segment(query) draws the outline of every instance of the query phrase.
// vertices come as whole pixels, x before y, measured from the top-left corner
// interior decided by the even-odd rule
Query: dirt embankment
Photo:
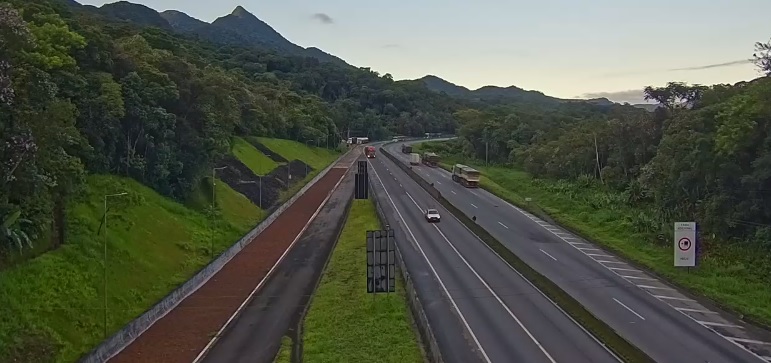
[[[220,167],[225,166],[226,168],[218,172],[218,177],[235,190],[248,198],[251,202],[265,210],[269,210],[278,205],[281,191],[286,190],[298,182],[304,179],[307,174],[311,173],[314,169],[300,160],[294,160],[284,165],[279,166],[267,175],[261,177],[256,175],[245,165],[236,158],[232,156],[227,156],[217,165]]]

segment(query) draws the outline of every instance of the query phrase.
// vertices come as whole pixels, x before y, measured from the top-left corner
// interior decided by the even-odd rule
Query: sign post
[[[355,176],[355,182],[354,199],[369,199],[369,180],[368,175],[367,160],[359,160],[358,163],[358,170]]]
[[[367,249],[367,292],[373,294],[395,292],[395,262],[394,229],[382,230],[366,231]]]
[[[674,225],[674,267],[696,267],[696,222],[676,222]]]

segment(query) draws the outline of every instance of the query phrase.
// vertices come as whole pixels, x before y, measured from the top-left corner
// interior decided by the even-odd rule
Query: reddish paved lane
[[[355,149],[335,166],[266,229],[249,244],[205,284],[179,304],[174,310],[158,321],[128,347],[110,360],[111,363],[178,363],[191,363],[199,353],[263,278],[300,232],[331,190],[343,176],[358,153]]]

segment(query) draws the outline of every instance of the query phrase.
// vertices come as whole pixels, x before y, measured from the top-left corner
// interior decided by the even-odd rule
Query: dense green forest
[[[712,301],[748,321],[771,327],[771,168],[771,57],[770,43],[756,43],[755,63],[765,76],[746,82],[705,86],[673,82],[661,87],[645,87],[645,96],[662,106],[650,112],[632,106],[608,105],[598,108],[583,104],[564,104],[545,107],[534,104],[501,104],[457,111],[459,138],[448,142],[432,142],[419,144],[416,150],[437,151],[446,163],[463,162],[477,167],[483,172],[482,185],[490,191],[539,215],[562,225],[668,280]],[[698,268],[686,270],[672,266],[673,222],[696,221],[698,225]]]
[[[108,173],[131,177],[164,195],[180,200],[190,195],[215,162],[229,152],[232,136],[255,136],[291,139],[335,148],[347,130],[376,139],[395,134],[419,135],[427,131],[454,131],[454,102],[414,82],[394,82],[391,75],[318,61],[314,58],[284,55],[253,47],[208,43],[165,30],[112,20],[92,11],[79,11],[60,0],[13,1],[0,3],[0,158],[4,161],[0,167],[0,220],[2,227],[0,257],[42,243],[54,248],[66,242],[66,209],[83,191],[87,173]]]

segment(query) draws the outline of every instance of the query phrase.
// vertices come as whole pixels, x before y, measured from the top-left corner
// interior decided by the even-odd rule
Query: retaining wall
[[[130,322],[120,330],[104,341],[81,359],[80,363],[100,363],[105,362],[124,349],[146,330],[172,310],[183,300],[204,284],[259,234],[269,226],[289,207],[329,171],[336,164],[350,152],[357,152],[355,147],[339,157],[318,174],[286,202],[271,213],[268,217],[188,280],[157,303],[143,314]]]

